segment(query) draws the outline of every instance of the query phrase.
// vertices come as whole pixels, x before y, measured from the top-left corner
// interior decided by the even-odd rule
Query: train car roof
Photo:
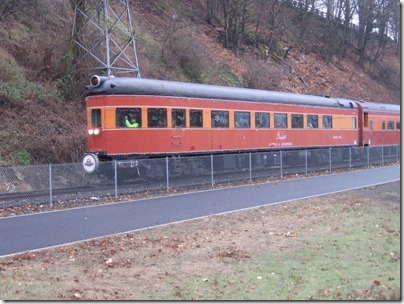
[[[360,103],[364,111],[372,111],[389,112],[393,112],[400,113],[400,105],[395,104],[377,103],[360,101],[359,103]]]
[[[240,88],[201,84],[189,83],[172,81],[126,77],[116,77],[93,76],[90,81],[90,85],[86,87],[87,91],[87,96],[102,95],[133,95],[162,96],[177,97],[239,101],[291,104],[296,104],[308,106],[332,107],[337,108],[357,108],[356,102],[352,100],[311,95],[307,95],[281,92],[252,89]],[[362,106],[371,109],[375,106],[371,103],[362,103]],[[394,105],[386,105],[387,109]]]
[[[249,102],[279,103],[284,104],[313,106],[343,108],[357,108],[355,101],[341,99],[324,97],[312,95],[306,95],[281,92],[252,89],[229,87],[213,85],[199,84],[171,81],[125,77],[113,77],[93,76],[90,81],[90,85],[86,87],[87,92],[87,96],[102,95],[116,95],[163,96],[223,100]]]

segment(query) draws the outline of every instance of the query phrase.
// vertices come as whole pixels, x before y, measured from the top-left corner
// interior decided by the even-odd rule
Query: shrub
[[[246,71],[243,76],[246,86],[250,88],[259,89],[276,90],[280,89],[280,82],[282,75],[281,71],[272,65],[268,65],[267,61],[261,60],[257,60],[249,57],[248,61],[249,63]]]
[[[46,100],[46,99],[51,97],[52,94],[48,92],[46,88],[42,84],[34,82],[27,80],[24,70],[16,62],[8,53],[4,51],[0,51],[0,94],[8,97],[12,100],[19,102],[23,101],[30,98],[40,101]]]

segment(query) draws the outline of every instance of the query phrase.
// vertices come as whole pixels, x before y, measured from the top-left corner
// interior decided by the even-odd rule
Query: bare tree
[[[342,4],[344,19],[344,23],[343,21],[344,27],[343,44],[341,53],[342,57],[346,57],[348,45],[350,44],[351,36],[350,38],[351,29],[350,25],[352,21],[354,13],[356,12],[357,6],[357,0],[340,0]]]
[[[315,10],[314,9],[318,1],[319,0],[301,0],[301,2],[304,2],[305,8],[303,11],[301,11],[298,17],[300,20],[300,26],[296,29],[301,32],[297,34],[297,42],[299,45],[303,45],[306,37],[305,36],[309,27],[309,26],[312,21],[314,16],[315,15],[310,12]]]
[[[326,30],[322,40],[323,40],[323,44],[321,52],[322,57],[328,62],[332,59],[334,55],[340,56],[344,57],[348,46],[350,28],[349,26],[352,19],[351,4],[351,0],[325,0],[324,5],[326,9]]]
[[[365,62],[366,56],[366,52],[368,44],[370,40],[370,36],[373,30],[374,22],[373,24],[374,18],[374,12],[375,0],[358,0],[358,10],[359,26],[358,41],[359,61],[359,65],[363,66]]]
[[[268,53],[272,54],[272,58],[276,58],[280,57],[285,60],[292,46],[290,46],[285,53],[280,47],[279,43],[284,35],[286,27],[284,5],[283,1],[275,0],[273,1],[267,1],[266,8],[267,16],[266,14],[267,21],[266,25],[268,30],[267,33],[267,39]]]
[[[218,9],[218,1],[216,0],[206,0],[207,14],[207,20],[209,24],[212,24],[214,19],[216,15],[217,14],[215,14]]]
[[[389,32],[389,26],[391,23],[391,21],[394,17],[394,12],[399,10],[399,6],[396,0],[375,0],[375,24],[378,33],[377,38],[377,46],[374,50],[374,54],[372,59],[382,59],[385,53],[385,50],[387,43],[390,39],[388,36]]]
[[[222,0],[220,2],[223,15],[224,30],[223,31],[223,43],[226,48],[232,48],[234,52],[238,55],[243,38],[244,38],[247,20],[247,14],[251,4],[251,0]]]
[[[396,54],[399,55],[400,53],[401,36],[400,32],[400,28],[401,22],[400,15],[401,7],[400,9],[401,4],[397,3],[397,7],[393,7],[389,21],[389,34],[393,37],[394,43],[395,41],[397,46],[396,50]]]

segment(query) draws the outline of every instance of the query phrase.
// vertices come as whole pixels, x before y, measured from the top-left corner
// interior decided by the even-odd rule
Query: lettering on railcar
[[[286,134],[282,132],[278,132],[276,136],[276,140],[283,141],[287,140],[287,136]]]

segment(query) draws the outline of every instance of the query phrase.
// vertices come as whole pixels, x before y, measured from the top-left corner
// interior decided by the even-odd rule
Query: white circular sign
[[[99,165],[99,161],[98,157],[94,154],[86,154],[83,159],[82,164],[84,169],[86,173],[93,173],[98,169]]]

